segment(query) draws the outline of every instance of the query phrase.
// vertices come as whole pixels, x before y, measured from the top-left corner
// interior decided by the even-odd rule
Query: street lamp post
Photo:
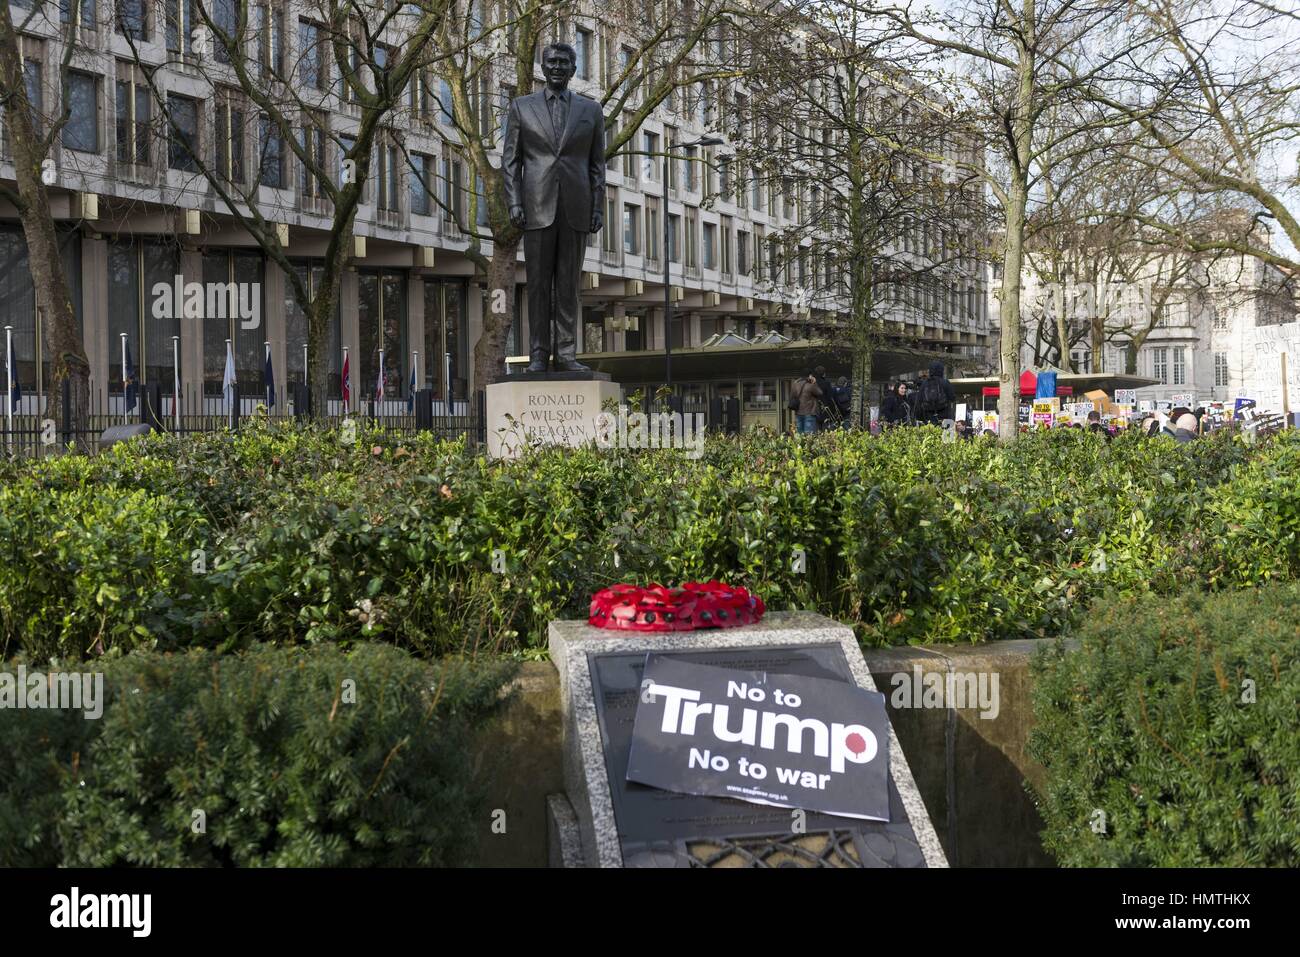
[[[672,334],[671,261],[669,253],[670,234],[668,209],[669,201],[669,165],[674,150],[685,149],[700,146],[714,146],[723,144],[724,140],[713,136],[705,136],[686,143],[671,144],[665,141],[663,163],[663,252],[664,262],[665,384],[670,390],[672,386]]]

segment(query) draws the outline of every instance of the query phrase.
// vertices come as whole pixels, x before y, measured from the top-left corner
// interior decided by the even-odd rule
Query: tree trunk
[[[1017,42],[1020,46],[1017,67],[1017,87],[1008,124],[1010,132],[1009,157],[1010,178],[1005,211],[1004,267],[1000,302],[1001,366],[999,374],[999,436],[1004,441],[1013,441],[1019,435],[1019,357],[1021,341],[1020,307],[1028,183],[1033,131],[1031,109],[1033,101],[1035,64],[1034,53],[1036,13],[1034,0],[1022,0]]]
[[[74,430],[76,447],[83,452],[89,449],[88,425],[89,411],[89,366],[58,247],[58,239],[40,169],[45,156],[32,122],[32,110],[27,97],[22,64],[7,4],[0,11],[0,90],[9,102],[5,109],[12,148],[18,192],[18,210],[28,249],[28,258],[37,306],[40,311],[44,353],[52,358],[52,381],[46,384],[47,414],[61,429],[66,415]],[[71,381],[71,408],[64,411],[62,381]]]
[[[487,299],[481,335],[474,349],[474,381],[477,389],[483,389],[495,379],[505,373],[506,343],[515,318],[517,256],[520,239],[519,231],[511,229],[512,235],[495,239],[487,271]],[[577,331],[581,352],[581,327]]]

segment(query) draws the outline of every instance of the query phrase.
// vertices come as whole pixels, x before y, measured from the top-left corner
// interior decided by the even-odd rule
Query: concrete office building
[[[235,183],[259,182],[258,199],[306,284],[317,282],[331,224],[329,202],[312,176],[236,88],[212,82],[220,73],[191,39],[196,15],[179,0],[134,0],[115,18],[110,0],[84,0],[82,23],[70,32],[54,3],[37,12],[11,1],[32,101],[47,118],[68,107],[69,120],[52,147],[50,196],[96,391],[122,402],[121,341],[124,332],[140,378],[170,394],[174,377],[173,337],[178,337],[181,388],[219,408],[227,339],[233,340],[238,386],[246,412],[262,399],[266,341],[280,389],[303,380],[306,322],[279,267],[265,257],[193,162],[187,146]],[[770,244],[816,200],[811,190],[775,194],[766,183],[742,180],[718,155],[683,157],[669,165],[666,208],[660,162],[629,154],[609,162],[605,231],[591,238],[583,274],[584,319],[579,359],[612,372],[627,390],[657,386],[663,355],[663,254],[673,259],[675,379],[690,404],[733,395],[743,398],[745,423],[784,424],[784,381],[819,356],[832,372],[847,371],[841,297],[823,292],[801,305],[798,291],[831,266],[797,252],[773,269]],[[464,403],[483,383],[472,381],[472,350],[482,327],[484,291],[451,208],[464,214],[478,185],[457,150],[445,104],[448,90],[432,73],[418,77],[380,134],[329,344],[330,395],[339,396],[343,349],[349,349],[353,406],[375,393],[379,349],[385,350],[386,399],[405,404],[414,352],[419,354],[419,386]],[[339,168],[361,114],[347,96],[309,8],[280,0],[250,4],[250,58],[267,73],[293,76],[294,92],[313,107],[299,134],[329,168]],[[966,260],[920,278],[889,303],[874,379],[925,367],[931,352],[963,358],[989,349],[987,285],[981,265]],[[51,377],[15,208],[0,198],[0,325],[12,325],[26,412],[35,414]],[[683,91],[655,111],[633,142],[646,153],[714,131],[745,96],[743,85],[729,81]],[[629,52],[618,36],[580,15],[559,31],[579,52],[573,89],[599,97]],[[193,283],[238,283],[245,308],[198,320],[159,305],[156,289]],[[514,90],[489,70],[475,89],[474,104],[495,156],[504,109]],[[935,261],[951,237],[917,220],[898,255]],[[131,53],[133,45],[148,64],[167,64],[156,74],[179,135],[160,122],[160,109]],[[528,334],[522,256],[509,354],[525,353]],[[13,183],[12,155],[7,128],[0,142],[0,182]],[[77,43],[65,85],[59,69],[69,31]],[[664,215],[670,228],[669,249],[661,249]],[[439,195],[429,195],[412,166]]]

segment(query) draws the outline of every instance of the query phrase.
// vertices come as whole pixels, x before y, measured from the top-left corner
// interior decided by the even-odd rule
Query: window
[[[220,251],[210,251],[202,255],[202,278],[214,300],[220,303],[216,315],[206,314],[202,323],[203,349],[203,391],[205,395],[221,396],[226,356],[226,339],[231,340],[239,396],[264,398],[265,341],[268,337],[264,325],[246,329],[243,318],[251,314],[262,315],[263,259],[259,253]],[[218,283],[230,290],[226,296],[214,296],[212,290]]]
[[[278,125],[271,117],[263,115],[260,119],[259,140],[259,182],[264,186],[280,189],[286,188],[287,179],[286,174],[285,144]]]
[[[640,207],[632,204],[625,204],[623,213],[624,251],[630,255],[639,255],[640,249]]]
[[[475,211],[475,224],[479,227],[487,227],[489,223],[488,210],[486,198],[485,185],[480,175],[475,174],[475,196],[476,200]]]
[[[659,134],[651,132],[644,132],[644,151],[646,155],[643,160],[644,178],[647,182],[657,182],[659,178],[657,172],[660,159],[657,155],[660,151],[659,146]]]
[[[285,16],[284,11],[280,6],[262,2],[256,9],[256,19],[258,43],[258,61],[263,76],[284,76],[284,28]]]
[[[751,236],[749,232],[741,230],[737,232],[737,263],[739,275],[744,276],[750,275],[751,267],[750,253],[751,245]]]
[[[443,125],[450,126],[454,124],[452,97],[449,83],[444,79],[439,79],[439,93],[440,121]]]
[[[675,191],[679,188],[679,174],[677,157],[669,151],[677,140],[678,134],[674,128],[666,127],[664,133],[664,140],[665,152],[669,152],[666,158],[667,166],[667,184],[669,188]]]
[[[660,254],[660,236],[661,232],[660,211],[660,199],[648,199],[646,209],[646,234],[645,247],[647,257],[658,262]]]
[[[227,90],[219,92],[215,113],[214,134],[216,149],[216,168],[219,175],[232,183],[243,184],[245,174],[245,112],[238,103],[236,92]]]
[[[695,160],[697,151],[697,147],[688,147],[685,151],[684,163],[685,175],[685,189],[692,192],[696,190],[696,167]]]
[[[150,122],[152,98],[148,89],[129,80],[117,80],[116,88],[116,159],[120,164],[150,165]]]
[[[685,255],[685,268],[692,269],[698,267],[698,211],[692,208],[686,209],[685,224],[684,247]]]
[[[116,7],[116,31],[124,36],[143,41],[149,39],[147,16],[148,6],[144,0],[117,0]]]
[[[207,11],[215,29],[212,33],[211,43],[215,60],[220,63],[227,64],[231,62],[227,42],[239,49],[242,38],[238,36],[239,17],[235,0],[208,0]]]
[[[1168,384],[1167,348],[1152,348],[1152,376],[1162,384]]]
[[[424,154],[412,153],[409,160],[412,171],[410,178],[410,193],[411,213],[415,215],[431,215],[432,208],[431,193],[429,188],[434,176],[434,167],[432,158]]]
[[[723,217],[721,226],[720,241],[720,266],[723,273],[729,275],[733,272],[732,251],[732,221],[730,217]]]
[[[752,206],[755,212],[762,212],[764,209],[764,194],[763,185],[760,176],[756,173],[752,183],[751,196],[752,202]]]
[[[623,46],[618,50],[617,71],[617,76],[621,81],[618,85],[617,95],[621,97],[627,93],[633,78],[630,72],[634,54],[630,48]]]
[[[358,351],[359,383],[354,384],[354,394],[365,399],[375,399],[379,378],[379,351],[384,351],[384,393],[386,401],[404,397],[409,387],[409,369],[404,377],[403,372],[409,359],[407,338],[406,275],[401,272],[360,270],[357,277],[359,342]]]
[[[162,383],[164,394],[171,392],[174,378],[172,336],[183,335],[181,317],[172,310],[159,310],[174,313],[168,317],[155,314],[150,292],[156,283],[171,285],[180,271],[179,250],[175,242],[138,240],[125,237],[113,237],[106,242],[107,280],[106,299],[111,360],[109,366],[110,392],[122,393],[121,334],[125,333],[141,381]]]
[[[344,185],[345,179],[345,162],[350,158],[348,154],[352,152],[356,142],[355,137],[348,135],[339,135],[338,140],[338,163],[335,183],[340,186]],[[361,184],[363,198],[366,184]]]
[[[717,233],[717,224],[705,222],[703,226],[703,266],[707,269],[717,269],[716,255]]]
[[[581,79],[586,80],[591,78],[592,31],[582,28],[576,30],[574,47],[576,52],[576,76]]]
[[[787,176],[783,178],[782,188],[783,208],[783,215],[786,220],[793,220],[795,217],[795,187],[792,177]]]
[[[80,7],[80,25],[85,28],[95,29],[97,24],[96,11],[96,0],[81,0]],[[64,23],[70,23],[72,18],[72,10],[73,4],[72,0],[60,0],[60,20]]]
[[[70,70],[67,79],[65,94],[70,115],[62,131],[62,144],[66,149],[92,153],[99,153],[98,126],[98,99],[99,77]]]
[[[1186,383],[1185,351],[1185,347],[1179,346],[1172,349],[1173,355],[1173,385],[1182,385]]]
[[[167,109],[169,121],[169,168],[192,172],[197,171],[196,157],[199,149],[198,114],[198,100],[176,94],[168,94]]]
[[[338,63],[338,82],[339,98],[342,103],[353,104],[358,103],[358,95],[353,85],[344,73],[343,64]],[[361,64],[360,51],[354,41],[348,44],[347,55],[347,65],[356,82],[361,82]]]
[[[320,90],[325,89],[326,78],[325,61],[325,47],[321,37],[321,27],[307,20],[299,20],[300,77],[303,85]]]
[[[496,138],[497,144],[503,144],[505,139],[505,131],[510,103],[516,94],[513,86],[504,85],[499,88],[498,96],[496,126]]]
[[[303,151],[311,158],[312,164],[300,162],[299,190],[304,197],[319,198],[324,194],[319,176],[325,167],[325,132],[323,123],[319,120],[307,115],[299,132],[299,141]]]
[[[390,212],[397,212],[400,208],[399,202],[400,194],[400,171],[399,148],[391,139],[391,134],[382,139],[377,147],[378,187],[376,202],[378,209]]]
[[[1214,383],[1216,387],[1227,387],[1229,383],[1228,356],[1226,352],[1216,352],[1214,355]]]
[[[1213,331],[1227,331],[1229,328],[1229,319],[1226,311],[1218,308],[1211,307],[1213,314],[1212,325]]]
[[[679,263],[681,259],[680,236],[680,215],[669,213],[668,218],[668,250],[670,262]]]
[[[194,0],[165,0],[164,13],[165,17],[167,49],[172,52],[194,53],[193,33],[195,26],[202,23],[202,19],[195,8]]]

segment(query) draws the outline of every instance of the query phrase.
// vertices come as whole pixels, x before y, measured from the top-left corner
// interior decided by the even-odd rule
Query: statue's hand
[[[510,217],[511,221],[516,228],[524,229],[526,224],[526,220],[524,207],[520,206],[514,206],[510,208]]]
[[[593,211],[591,222],[591,227],[590,232],[595,233],[599,232],[603,226],[603,214],[601,210],[598,209]]]

